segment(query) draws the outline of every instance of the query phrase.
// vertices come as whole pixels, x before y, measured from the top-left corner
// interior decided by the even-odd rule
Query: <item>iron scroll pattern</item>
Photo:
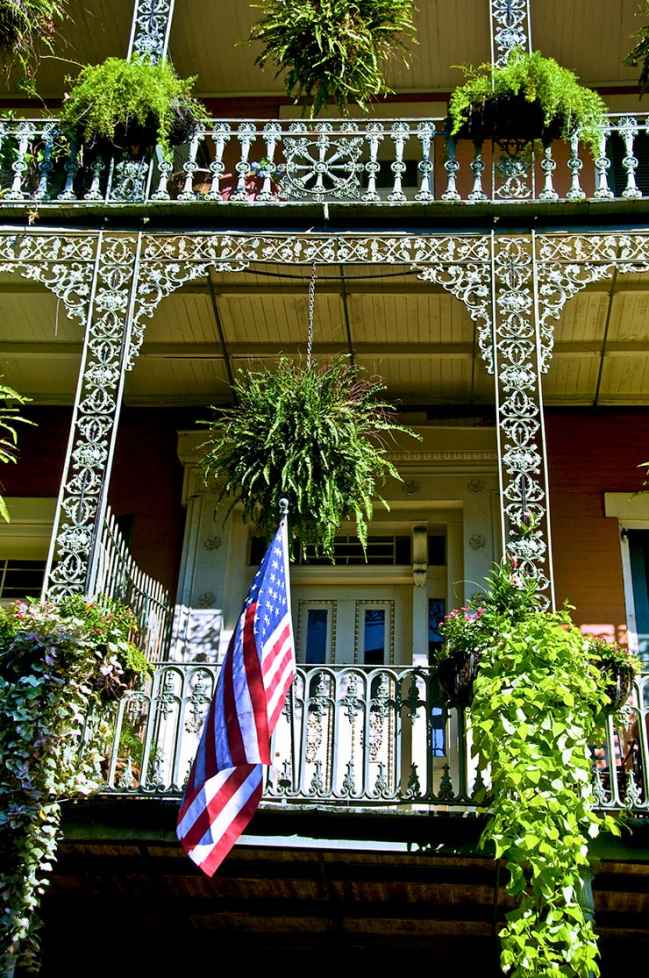
[[[495,295],[494,356],[501,492],[503,543],[506,557],[516,562],[521,571],[536,578],[544,606],[549,607],[554,601],[551,568],[551,556],[543,408],[540,367],[541,353],[538,318],[535,310],[533,249],[529,237],[494,237],[494,291]]]
[[[153,61],[157,61],[166,56],[171,22],[173,16],[175,0],[135,0],[131,37],[129,46],[128,57],[139,56],[147,56]]]
[[[488,368],[492,370],[491,341],[491,262],[490,237],[477,235],[429,237],[425,236],[307,235],[208,235],[197,233],[184,235],[145,235],[143,241],[129,363],[134,363],[144,338],[147,320],[153,316],[160,300],[192,281],[207,276],[210,270],[221,272],[242,271],[252,263],[271,263],[291,265],[405,265],[423,281],[438,285],[463,302],[477,327],[478,344]]]
[[[67,234],[63,235],[33,232],[9,233],[3,232],[0,236],[0,271],[16,273],[47,288],[62,302],[69,317],[84,324],[87,318],[92,288],[98,234]]]
[[[529,4],[529,0],[490,0],[492,43],[492,54],[494,65],[501,66],[505,64],[512,49],[516,47],[521,47],[527,51],[531,49],[531,38]]]
[[[106,236],[99,239],[95,289],[87,325],[65,469],[63,475],[53,534],[54,546],[46,584],[48,596],[55,600],[70,593],[87,593],[94,552],[100,536],[98,529],[105,504],[110,465],[117,429],[128,348],[132,290],[137,274],[137,238],[133,236]]]

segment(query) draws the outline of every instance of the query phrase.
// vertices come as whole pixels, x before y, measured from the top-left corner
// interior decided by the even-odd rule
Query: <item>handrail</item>
[[[319,204],[378,206],[454,204],[552,203],[589,201],[636,200],[649,195],[649,187],[639,186],[639,166],[649,155],[649,113],[608,113],[595,160],[576,134],[567,142],[557,141],[546,148],[495,145],[450,137],[442,117],[293,120],[211,119],[167,160],[160,151],[138,159],[121,150],[107,156],[78,149],[62,137],[57,118],[0,119],[0,208],[112,206],[143,203],[152,206],[197,204],[280,207]]]
[[[373,807],[418,806],[441,809],[475,810],[477,792],[489,785],[489,771],[480,768],[471,748],[470,715],[440,706],[434,674],[430,669],[407,666],[365,666],[349,665],[299,666],[293,689],[274,733],[271,751],[273,765],[265,783],[264,804]],[[218,677],[219,665],[159,663],[146,688],[127,692],[116,710],[106,761],[104,794],[181,797]],[[594,785],[597,805],[604,809],[626,809],[638,814],[649,814],[649,749],[647,740],[649,716],[649,675],[638,679],[622,725],[609,718],[600,742],[592,747]]]

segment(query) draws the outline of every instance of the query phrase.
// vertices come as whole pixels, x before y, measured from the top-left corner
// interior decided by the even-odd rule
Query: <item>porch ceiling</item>
[[[171,38],[171,54],[181,74],[198,74],[197,90],[205,97],[283,96],[283,85],[270,67],[263,72],[254,66],[256,50],[243,43],[257,14],[245,0],[221,0],[217,3],[205,3],[200,0],[183,0],[176,11]],[[586,82],[602,86],[634,84],[637,73],[623,64],[630,36],[639,24],[634,0],[532,0],[532,44],[580,73]],[[387,75],[393,88],[400,93],[429,95],[450,90],[461,76],[450,66],[487,60],[490,52],[488,0],[418,0],[416,17],[419,43],[412,50],[409,68],[395,62]],[[55,57],[43,60],[39,77],[39,89],[44,96],[62,97],[65,76],[75,72],[75,63],[97,62],[110,55],[123,56],[127,49],[133,0],[69,0],[70,20],[63,25]],[[15,82],[3,80],[4,92],[15,92]],[[443,102],[434,108],[435,113],[445,110]],[[423,105],[420,110],[429,114],[432,108]],[[629,108],[637,108],[637,100],[628,103]],[[400,114],[413,114],[405,108]],[[268,109],[274,115],[277,106]]]
[[[494,389],[474,345],[474,329],[463,305],[443,291],[389,266],[329,268],[318,273],[314,351],[320,360],[338,353],[350,353],[369,373],[383,376],[392,395],[407,405],[492,403]],[[228,400],[228,378],[241,367],[255,368],[275,362],[280,355],[296,356],[304,352],[306,333],[306,292],[309,268],[264,265],[240,274],[215,274],[165,299],[148,325],[142,353],[127,381],[126,400],[132,404],[203,404]],[[649,274],[624,276],[592,286],[569,302],[555,328],[556,352],[543,386],[548,405],[584,405],[649,404]],[[67,318],[64,308],[51,294],[6,276],[0,276],[0,372],[8,382],[41,403],[68,403],[72,402],[81,349],[81,327]]]

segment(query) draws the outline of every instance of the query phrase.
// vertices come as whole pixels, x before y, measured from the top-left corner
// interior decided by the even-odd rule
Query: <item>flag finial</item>
[[[280,516],[284,517],[288,515],[289,507],[289,500],[283,497],[279,500],[279,504]]]

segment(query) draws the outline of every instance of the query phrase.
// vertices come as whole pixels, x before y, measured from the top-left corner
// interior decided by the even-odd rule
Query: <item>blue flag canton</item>
[[[275,630],[288,611],[288,591],[289,583],[286,578],[286,562],[283,543],[283,535],[280,528],[269,546],[252,583],[246,604],[257,602],[255,621],[255,631],[259,647],[262,648],[268,638]]]

